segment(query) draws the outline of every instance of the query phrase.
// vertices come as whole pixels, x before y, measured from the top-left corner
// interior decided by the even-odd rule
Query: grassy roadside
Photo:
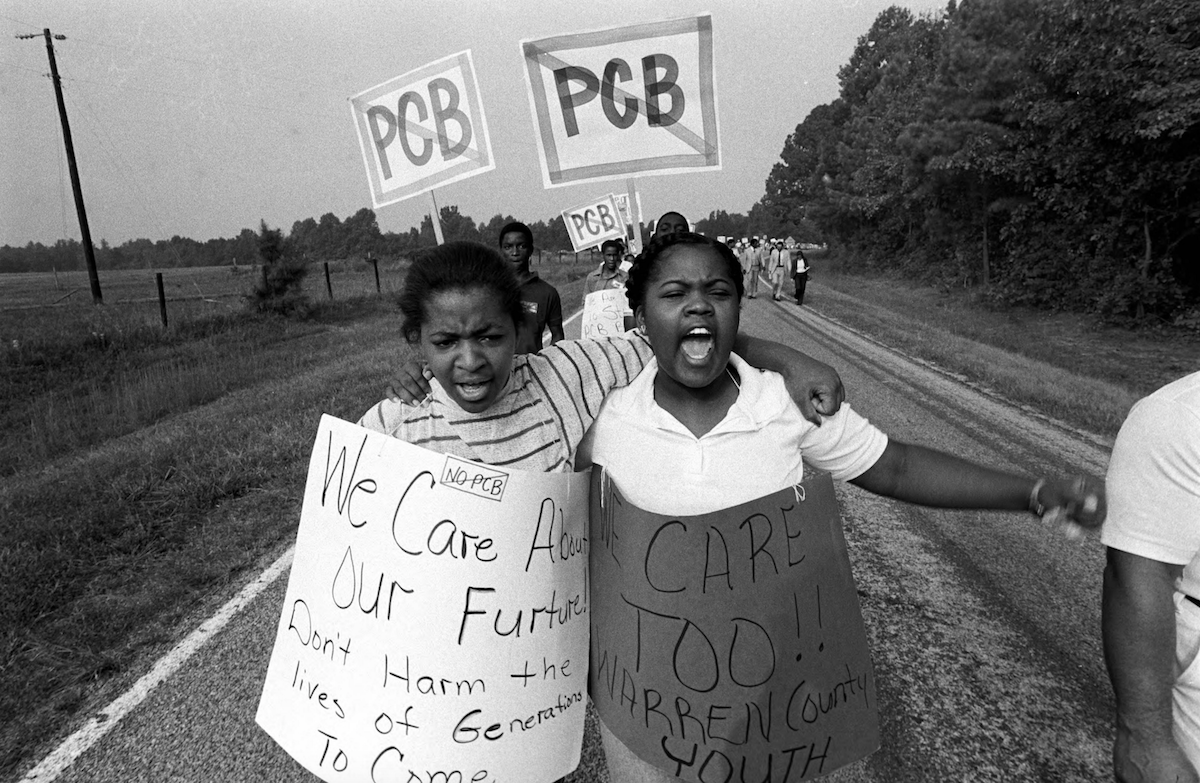
[[[920,286],[895,276],[870,276],[844,272],[837,260],[815,257],[805,306],[1000,394],[1057,419],[1108,438],[1114,437],[1132,403],[1166,383],[1200,368],[1200,333],[1165,329],[1128,330],[1101,323],[1094,318],[1072,313],[1048,313],[1025,308],[999,309],[987,305],[977,293],[963,290],[945,291]]]
[[[169,333],[160,344],[131,345],[116,354],[72,350],[16,368],[37,375],[6,387],[28,412],[51,404],[73,413],[53,420],[63,429],[53,448],[34,453],[24,414],[0,420],[1,451],[22,453],[0,469],[0,669],[0,778],[12,777],[20,766],[44,754],[62,731],[127,688],[156,658],[195,627],[293,539],[312,439],[322,412],[353,420],[378,399],[393,369],[408,351],[399,337],[399,314],[389,299],[370,298],[322,305],[312,319],[299,323],[255,318],[198,329],[191,338]],[[539,274],[559,288],[568,312],[580,305],[583,278],[591,263],[540,265]],[[154,410],[126,416],[124,409],[142,400],[155,400]],[[71,394],[62,395],[62,386],[79,383]]]

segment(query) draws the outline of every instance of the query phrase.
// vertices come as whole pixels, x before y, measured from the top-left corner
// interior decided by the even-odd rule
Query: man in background
[[[677,212],[666,212],[655,222],[654,239],[667,235],[686,232],[689,231],[689,224],[686,218],[681,214]]]
[[[530,261],[534,247],[532,233],[528,226],[517,221],[503,226],[499,236],[501,254],[513,264],[520,286],[524,322],[518,332],[515,352],[519,354],[539,352],[543,346],[543,331],[549,328],[552,344],[564,339],[561,299],[556,289],[530,270]]]
[[[1103,592],[1102,625],[1105,656],[1117,703],[1114,777],[1123,783],[1197,783],[1200,764],[1200,566],[1200,376],[1199,372],[1170,383],[1134,405],[1116,438],[1107,475],[1109,514],[1100,539],[1108,547]]]
[[[773,298],[776,302],[782,299],[783,282],[790,272],[791,262],[790,253],[781,240],[776,240],[770,251],[769,262],[769,275],[773,289]]]
[[[627,276],[620,268],[621,259],[624,248],[620,241],[611,239],[604,242],[601,247],[603,259],[599,267],[588,275],[585,281],[585,294],[591,293],[608,288],[623,288]]]
[[[745,285],[747,298],[752,299],[756,297],[758,291],[759,279],[763,265],[763,251],[759,244],[758,237],[752,237],[746,250],[746,257],[742,262],[748,276]]]
[[[793,278],[795,290],[795,297],[798,305],[802,305],[804,297],[809,271],[807,260],[801,248],[797,244],[792,250],[794,261]]]

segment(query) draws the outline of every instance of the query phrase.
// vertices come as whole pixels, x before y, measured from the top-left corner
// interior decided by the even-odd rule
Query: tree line
[[[1190,0],[962,0],[941,14],[918,16],[896,6],[881,12],[839,72],[839,98],[812,110],[788,138],[746,223],[766,233],[836,243],[858,262],[944,283],[985,284],[987,293],[1008,302],[1099,312],[1112,316],[1172,318],[1186,314],[1200,323],[1200,99],[1200,4]]]
[[[343,220],[331,213],[294,222],[289,233],[282,237],[280,252],[298,259],[329,260],[372,257],[380,259],[408,256],[422,248],[436,245],[436,237],[430,216],[426,215],[420,225],[405,232],[381,232],[374,210],[363,208]],[[211,239],[203,242],[178,236],[165,240],[134,239],[113,247],[103,239],[95,251],[98,269],[154,269],[202,266],[254,265],[260,261],[260,236],[264,227],[257,231],[245,228],[236,237]],[[32,242],[22,247],[0,246],[0,273],[61,270],[79,270],[84,268],[82,244],[69,238],[50,245]],[[447,205],[438,210],[445,240],[472,240],[495,246],[498,242],[498,231],[515,217],[496,214],[489,221],[478,223],[460,213],[456,205]],[[538,248],[549,251],[570,250],[572,246],[561,215],[546,221],[529,222]]]

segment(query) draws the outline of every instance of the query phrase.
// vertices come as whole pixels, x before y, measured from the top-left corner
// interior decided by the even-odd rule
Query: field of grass
[[[294,537],[310,443],[322,412],[353,420],[374,403],[407,350],[398,334],[400,317],[391,296],[375,296],[372,272],[369,296],[320,302],[306,321],[242,314],[239,303],[229,310],[175,321],[164,331],[155,316],[144,322],[137,303],[123,303],[110,285],[103,305],[16,311],[0,300],[0,558],[0,769],[3,779],[84,707],[100,704],[144,672],[139,667],[171,645]],[[568,312],[582,302],[582,278],[594,267],[591,262],[547,263],[536,266],[540,275],[558,287]],[[20,288],[25,299],[48,283],[21,275]],[[229,272],[196,270],[200,287]],[[19,286],[0,277],[5,294]],[[393,290],[403,272],[392,269]]]

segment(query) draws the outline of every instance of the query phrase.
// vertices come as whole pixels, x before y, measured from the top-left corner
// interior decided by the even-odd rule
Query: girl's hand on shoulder
[[[409,360],[399,367],[396,374],[385,390],[386,398],[394,402],[398,401],[411,405],[418,405],[430,395],[431,389],[428,379],[432,377],[432,372],[427,369],[423,363],[415,360]]]
[[[1041,517],[1044,523],[1061,525],[1064,535],[1072,539],[1082,537],[1085,531],[1097,529],[1102,525],[1107,513],[1105,484],[1102,480],[1089,476],[1081,476],[1074,478],[1054,478],[1041,481],[1030,499],[1030,510]]]

